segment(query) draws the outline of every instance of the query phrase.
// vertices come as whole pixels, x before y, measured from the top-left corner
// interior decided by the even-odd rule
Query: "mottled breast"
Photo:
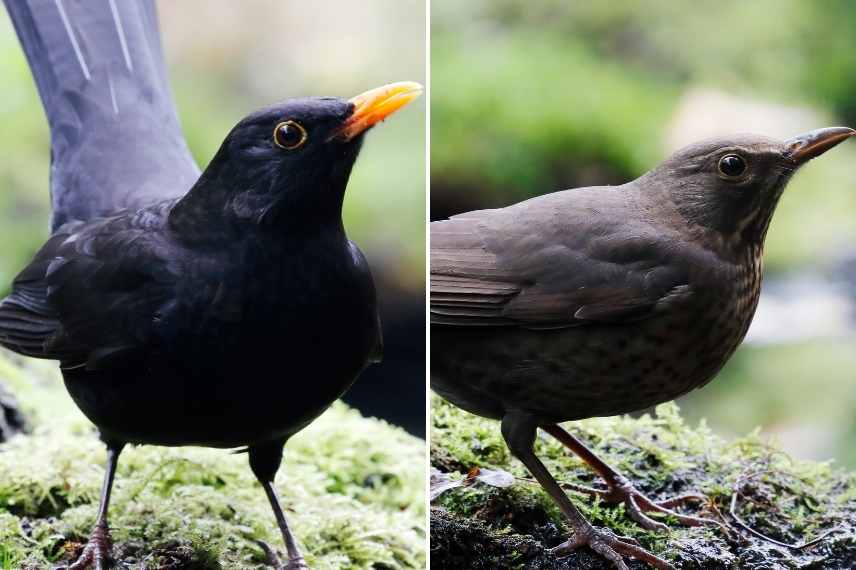
[[[730,268],[702,287],[691,305],[639,321],[615,325],[595,324],[559,330],[536,331],[523,328],[432,327],[432,388],[451,402],[476,414],[499,418],[511,409],[525,410],[547,421],[563,421],[632,412],[673,399],[710,381],[731,356],[746,334],[758,301],[762,270],[760,248],[745,251]]]

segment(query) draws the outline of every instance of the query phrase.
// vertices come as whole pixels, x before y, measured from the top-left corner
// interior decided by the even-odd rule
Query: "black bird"
[[[673,566],[632,543],[591,527],[532,451],[537,429],[541,427],[586,461],[607,482],[606,502],[623,502],[631,516],[649,530],[666,529],[643,512],[663,512],[690,526],[706,521],[670,510],[681,499],[657,503],[636,490],[629,481],[558,424],[564,421],[632,412],[673,399],[708,382],[733,354],[749,327],[760,294],[763,242],[777,203],[795,169],[856,133],[852,128],[825,128],[785,141],[749,135],[709,140],[683,149],[643,176],[622,186],[581,188],[541,196],[501,209],[468,212],[431,224],[431,387],[443,397],[471,413],[500,420],[506,444],[560,506],[575,534],[557,549],[562,553],[587,545],[625,570],[622,555],[635,557],[663,570]]]
[[[107,512],[118,457],[125,444],[190,445],[247,449],[250,465],[269,498],[288,550],[288,570],[307,568],[288,526],[272,484],[288,438],[311,422],[340,396],[366,366],[381,359],[382,342],[373,281],[365,257],[346,235],[341,216],[345,188],[366,130],[418,96],[422,87],[414,83],[392,84],[352,98],[309,98],[286,101],[252,113],[235,126],[201,176],[187,150],[168,88],[153,2],[75,2],[29,0],[6,3],[36,81],[50,123],[52,143],[52,235],[14,282],[11,294],[0,303],[0,344],[28,356],[58,360],[70,396],[97,428],[109,452],[98,520],[81,557],[67,569],[107,568],[111,559]]]

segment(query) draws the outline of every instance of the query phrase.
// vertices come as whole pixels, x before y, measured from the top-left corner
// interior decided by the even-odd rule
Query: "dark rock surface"
[[[726,530],[714,526],[685,528],[666,518],[659,518],[672,528],[667,535],[644,531],[627,516],[623,506],[609,506],[569,490],[572,499],[593,524],[639,540],[643,546],[684,570],[851,570],[856,568],[856,476],[828,465],[793,459],[754,435],[728,442],[703,427],[686,427],[674,405],[659,408],[657,416],[606,418],[573,423],[567,426],[591,444],[601,456],[624,472],[641,491],[657,501],[686,492],[702,492],[710,502],[684,511],[720,521]],[[533,570],[614,570],[610,564],[586,548],[562,558],[549,551],[569,537],[561,515],[540,487],[530,481],[523,467],[503,449],[498,423],[474,417],[434,398],[431,463],[445,482],[468,478],[474,467],[507,471],[517,478],[508,488],[473,481],[442,491],[431,510],[431,567],[436,570],[506,568]],[[535,450],[561,483],[599,486],[599,482],[589,469],[549,437],[539,437]],[[805,548],[790,548],[756,536],[740,526],[740,521],[755,531],[790,546],[821,539]],[[625,560],[632,570],[648,568],[637,561]],[[732,515],[730,501],[737,501]]]

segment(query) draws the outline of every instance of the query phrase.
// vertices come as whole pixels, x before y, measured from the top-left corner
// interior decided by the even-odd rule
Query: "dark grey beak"
[[[794,137],[785,141],[786,148],[785,155],[799,165],[804,163],[824,153],[850,137],[856,135],[856,130],[845,127],[833,127],[819,129]]]

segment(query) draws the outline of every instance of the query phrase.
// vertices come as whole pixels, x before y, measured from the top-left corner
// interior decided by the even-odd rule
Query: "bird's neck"
[[[176,203],[169,215],[169,228],[185,242],[217,242],[235,240],[249,233],[260,233],[287,238],[325,234],[345,235],[342,219],[342,201],[344,189],[328,188],[321,184],[312,194],[302,192],[291,192],[262,187],[236,187],[221,176],[213,175],[206,171],[190,191]]]
[[[645,177],[627,185],[627,195],[634,208],[641,212],[644,217],[658,221],[678,234],[702,246],[723,260],[736,265],[743,265],[748,259],[762,256],[764,240],[772,212],[759,212],[741,219],[735,216],[725,219],[706,201],[676,201],[666,187],[656,184],[645,184]]]

